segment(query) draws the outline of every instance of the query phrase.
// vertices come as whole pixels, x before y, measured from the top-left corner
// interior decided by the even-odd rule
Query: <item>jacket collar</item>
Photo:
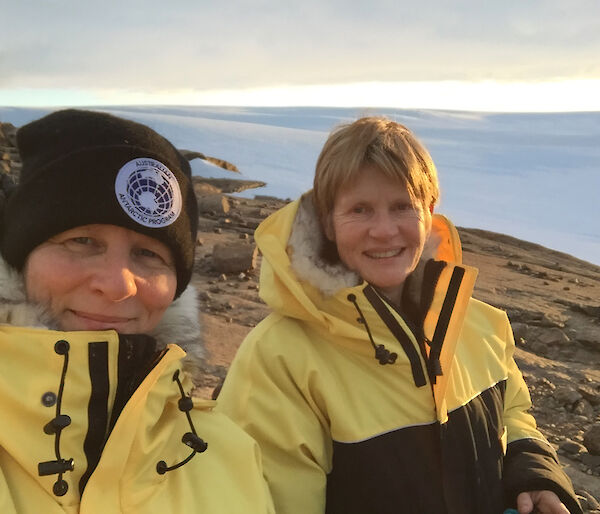
[[[194,382],[198,384],[202,375],[202,371],[204,356],[204,348],[201,338],[201,331],[198,316],[198,308],[196,292],[192,286],[188,286],[181,296],[168,307],[159,324],[150,335],[157,340],[157,349],[165,348],[168,343],[177,343],[187,354],[183,361],[184,370],[190,373]],[[0,259],[0,324],[5,324],[22,327],[45,328],[51,330],[57,330],[57,325],[50,314],[43,307],[29,302],[27,298],[22,274],[11,267],[2,259]]]

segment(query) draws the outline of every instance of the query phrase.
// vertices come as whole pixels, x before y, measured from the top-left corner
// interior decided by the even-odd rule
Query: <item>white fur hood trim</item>
[[[302,196],[294,221],[288,242],[287,249],[290,258],[291,266],[297,276],[319,290],[326,296],[332,296],[342,289],[355,286],[363,282],[358,274],[350,270],[342,263],[329,264],[323,260],[321,256],[327,240],[317,216],[313,201],[313,194],[309,192]]]
[[[204,354],[204,347],[201,340],[201,331],[198,316],[198,305],[195,288],[188,286],[181,296],[169,306],[157,328],[150,334],[157,340],[159,348],[163,348],[170,343],[174,343],[180,346],[187,354],[183,362],[184,369],[191,374],[193,380],[196,385],[201,377]],[[15,326],[42,328],[53,330],[57,329],[56,323],[44,308],[28,302],[22,275],[7,264],[4,260],[0,258],[0,324],[7,324]]]

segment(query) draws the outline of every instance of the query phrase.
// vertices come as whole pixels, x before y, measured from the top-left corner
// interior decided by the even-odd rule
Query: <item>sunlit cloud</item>
[[[10,1],[2,8],[3,38],[0,48],[0,105],[192,104],[377,106],[482,110],[554,111],[598,109],[597,86],[600,76],[600,2],[595,0],[528,2],[482,2],[478,0],[411,2],[341,0],[286,2],[271,0],[230,0],[224,3],[181,0],[174,5],[156,0],[133,0],[126,2],[61,0],[49,2]]]

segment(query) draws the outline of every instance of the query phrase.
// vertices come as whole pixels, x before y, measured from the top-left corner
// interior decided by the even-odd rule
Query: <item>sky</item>
[[[0,39],[0,106],[132,105],[137,104],[187,105],[307,105],[453,109],[483,111],[600,111],[600,2],[596,0],[513,0],[483,2],[479,0],[426,0],[419,2],[400,0],[304,0],[296,3],[277,0],[230,0],[223,2],[200,0],[130,0],[126,2],[110,0],[0,0],[3,24]]]

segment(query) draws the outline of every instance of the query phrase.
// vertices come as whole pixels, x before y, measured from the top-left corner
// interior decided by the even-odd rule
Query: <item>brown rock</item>
[[[581,462],[593,469],[595,468],[600,469],[600,455],[596,455],[589,453],[585,453],[581,455]]]
[[[10,123],[2,123],[2,131],[5,137],[9,142],[11,146],[16,147],[16,133],[17,129],[15,126]]]
[[[227,197],[219,194],[210,195],[202,196],[198,199],[198,204],[200,212],[213,212],[217,214],[225,214],[229,212],[230,206]]]
[[[555,389],[554,393],[554,397],[557,402],[561,405],[569,407],[574,405],[578,401],[582,398],[579,393],[568,386],[562,386]]]
[[[179,151],[183,156],[185,158],[189,161],[190,161],[196,158],[205,159],[206,159],[206,155],[200,152],[183,149],[179,149]]]
[[[578,391],[582,396],[582,397],[593,405],[600,405],[600,391],[596,390],[589,386],[582,385],[578,387]]]
[[[240,243],[232,243],[216,244],[213,249],[213,267],[218,271],[226,273],[238,273],[253,269],[256,267],[258,251],[255,245],[250,245],[246,243],[238,242]]]
[[[584,434],[583,441],[584,446],[585,446],[590,454],[596,456],[600,456],[600,425],[594,425]]]
[[[581,444],[577,442],[570,439],[566,439],[566,440],[562,442],[559,446],[560,449],[568,454],[577,455],[588,450]]]
[[[562,330],[558,328],[551,328],[549,329],[544,329],[539,331],[538,336],[538,341],[543,344],[548,345],[558,345],[566,343],[570,341],[566,334]]]
[[[573,413],[579,415],[583,416],[587,419],[592,419],[594,415],[594,409],[590,403],[584,399],[581,399],[576,402],[573,409]]]
[[[205,156],[205,160],[217,166],[227,170],[239,173],[239,169],[233,164],[225,160],[209,156]]]
[[[582,507],[586,508],[589,513],[593,514],[597,512],[600,512],[600,504],[596,498],[585,490],[580,490],[576,493],[583,497],[584,501],[580,503],[582,503]],[[586,512],[586,510],[583,511]]]
[[[592,305],[580,304],[572,308],[575,310],[581,312],[589,316],[596,318],[600,318],[600,305]]]
[[[512,323],[512,327],[515,341],[518,343],[522,340],[527,341],[528,337],[529,328],[527,324],[518,322],[514,322],[516,323]]]

